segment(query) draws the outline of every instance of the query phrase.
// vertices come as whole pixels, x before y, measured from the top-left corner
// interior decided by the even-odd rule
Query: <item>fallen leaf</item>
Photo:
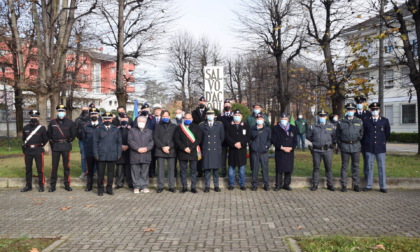
[[[43,203],[39,202],[35,202],[34,205],[41,205]]]
[[[65,211],[71,208],[71,206],[68,206],[60,208],[60,210]]]
[[[45,198],[40,199],[43,201],[44,201],[47,199]]]
[[[155,231],[155,229],[151,228],[147,228],[149,229],[145,229],[144,232],[148,232]]]
[[[69,196],[69,199],[73,199],[75,197],[73,196]]]
[[[85,205],[85,207],[93,207],[95,205]]]
[[[28,252],[38,252],[40,251],[36,248],[30,248],[32,249]]]
[[[381,250],[385,250],[385,246],[381,244],[379,244],[370,248],[372,248],[372,249],[376,250],[381,249]]]
[[[33,198],[33,201],[37,201],[38,199],[37,198]]]
[[[301,228],[302,230],[302,226],[298,225],[297,228],[298,229],[300,230]]]

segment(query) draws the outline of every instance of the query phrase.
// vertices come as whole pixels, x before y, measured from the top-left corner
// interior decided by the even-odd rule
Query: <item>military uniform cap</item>
[[[95,108],[97,106],[93,103],[91,103],[90,105],[89,103],[89,108]]]
[[[123,118],[128,118],[127,114],[125,113],[122,114],[118,117]]]
[[[112,113],[108,112],[106,112],[102,114],[102,118],[105,119],[111,119],[113,117]]]
[[[90,108],[89,111],[90,114],[99,114],[99,109],[95,108]]]
[[[40,115],[39,111],[35,110],[30,110],[29,113],[30,116],[34,117],[38,117]]]
[[[233,114],[242,114],[240,110],[238,109],[237,109],[233,111]]]
[[[281,113],[280,116],[280,118],[287,118],[290,116],[286,113]]]
[[[144,103],[141,108],[141,109],[145,109],[150,107],[148,103]]]
[[[252,109],[253,108],[256,106],[262,107],[259,103],[255,103],[257,104],[252,105]]]
[[[366,101],[366,98],[362,96],[357,96],[353,99],[357,102],[355,103],[362,103]]]
[[[369,106],[370,109],[379,109],[381,105],[379,104],[381,103],[375,102],[373,104],[372,102]]]
[[[264,120],[264,115],[260,113],[256,115],[256,119],[263,118]]]
[[[158,104],[154,104],[153,107],[155,109],[161,109],[162,107],[162,105],[157,103]]]
[[[215,114],[215,111],[214,110],[210,108],[211,109],[207,110],[206,114]]]
[[[141,116],[147,117],[149,115],[147,111],[143,111],[140,113],[140,117]]]
[[[66,106],[61,104],[57,106],[56,109],[58,111],[65,111],[66,110]]]
[[[199,99],[199,101],[206,101],[206,98],[203,96],[202,95]]]
[[[230,103],[230,101],[231,100],[227,99],[223,102],[226,103]]]
[[[349,103],[345,105],[345,108],[348,110],[356,110],[356,105],[353,103]]]
[[[317,114],[320,116],[328,116],[328,112],[324,111],[326,110],[321,110],[320,112],[319,110]]]

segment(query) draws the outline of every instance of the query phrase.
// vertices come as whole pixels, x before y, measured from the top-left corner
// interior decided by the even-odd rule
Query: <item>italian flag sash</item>
[[[185,135],[187,136],[189,140],[193,143],[196,141],[195,137],[191,131],[190,131],[188,127],[187,128],[184,124],[180,124],[180,126]],[[202,158],[200,146],[197,146],[197,152],[198,160],[201,160]]]

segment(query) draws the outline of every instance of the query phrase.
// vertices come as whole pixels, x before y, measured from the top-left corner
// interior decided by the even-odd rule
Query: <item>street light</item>
[[[2,76],[3,86],[5,101],[5,110],[6,116],[5,114],[6,124],[7,133],[8,147],[8,148],[9,153],[11,149],[10,140],[9,125],[8,116],[8,107],[7,94],[6,83],[5,70],[7,65],[3,63],[0,63],[2,72]]]

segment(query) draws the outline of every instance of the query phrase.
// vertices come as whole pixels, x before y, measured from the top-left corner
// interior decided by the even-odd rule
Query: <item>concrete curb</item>
[[[387,189],[420,189],[420,178],[387,178]],[[24,187],[26,182],[24,178],[0,178],[0,188],[9,188]],[[291,188],[304,188],[312,186],[311,177],[292,177],[292,181]],[[86,187],[86,179],[75,178],[71,178],[71,187]],[[228,178],[220,178],[220,188],[228,188]],[[157,179],[152,177],[149,181],[149,186],[153,187],[157,187]],[[204,178],[198,178],[197,184],[197,188],[204,188]],[[340,178],[334,178],[334,186],[337,188],[341,188]],[[326,186],[326,178],[320,178],[319,184],[321,188]],[[59,179],[57,183],[57,187],[64,187],[64,179]],[[275,179],[274,177],[270,177],[270,185],[273,189]],[[33,181],[33,185],[36,189],[38,184],[38,179],[34,177]],[[379,187],[377,179],[374,179],[374,189],[378,189]],[[251,177],[246,177],[246,186],[250,186]],[[176,183],[177,187],[181,187],[181,183],[180,178],[176,178]],[[361,179],[360,187],[363,188],[365,187],[365,183],[364,179]],[[349,179],[347,188],[351,190],[351,179]],[[46,187],[50,186],[48,178],[46,181]],[[262,182],[260,179],[260,186],[262,186]],[[96,185],[96,179],[93,184]],[[190,186],[190,182],[188,179],[188,183]],[[213,183],[211,183],[211,187],[213,187]]]
[[[298,245],[295,239],[291,238],[288,238],[287,240],[290,248],[292,252],[300,252],[302,251]]]

